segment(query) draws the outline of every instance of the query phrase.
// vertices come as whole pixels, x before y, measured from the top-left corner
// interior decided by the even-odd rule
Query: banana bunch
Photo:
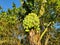
[[[33,29],[39,30],[39,26],[40,22],[39,21],[39,17],[34,13],[30,13],[24,18],[23,23],[24,29],[26,29],[26,31],[30,31],[28,30],[31,29],[33,27],[35,28]]]

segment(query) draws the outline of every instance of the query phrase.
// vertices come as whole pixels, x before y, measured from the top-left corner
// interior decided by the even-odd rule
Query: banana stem
[[[41,40],[46,32],[48,31],[48,26],[50,26],[51,22],[47,25],[47,26],[42,34],[41,33],[40,40]]]

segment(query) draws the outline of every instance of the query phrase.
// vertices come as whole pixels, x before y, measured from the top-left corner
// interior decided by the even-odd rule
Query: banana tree
[[[57,20],[56,19],[57,19],[57,16],[59,16],[57,15],[58,13],[57,13],[57,10],[58,8],[56,8],[59,4],[57,4],[58,1],[56,0],[53,1],[52,0],[34,0],[34,1],[31,0],[28,1],[29,0],[23,1],[23,8],[25,8],[27,12],[27,10],[31,10],[27,13],[28,14],[25,18],[27,18],[27,19],[24,19],[23,21],[24,23],[23,24],[25,23],[26,27],[27,30],[24,31],[28,31],[29,34],[29,36],[32,36],[31,38],[28,39],[30,40],[30,45],[34,45],[35,44],[35,45],[42,45],[42,42],[41,42],[44,36],[47,33],[48,34],[45,42],[45,45],[48,45],[48,40],[50,39],[51,36],[50,36],[50,34],[49,34],[50,30],[52,30],[52,28],[55,28],[53,26],[56,23]],[[37,30],[32,26],[33,29],[29,29],[29,27],[30,25],[34,25],[34,24],[30,24],[29,20],[30,21],[29,18],[32,19],[32,17],[31,18],[29,17],[29,18],[27,18],[28,17],[29,13],[35,13],[39,19],[40,24],[39,24],[39,28],[41,29],[39,31],[34,31]],[[26,20],[27,21],[26,23],[24,21]],[[34,39],[36,42],[34,43]],[[32,35],[35,35],[35,36],[32,36]],[[39,35],[39,36],[36,36],[36,35]],[[35,40],[35,38],[37,38],[37,39]],[[27,6],[25,7],[25,5]],[[38,32],[37,34],[36,32]],[[36,40],[38,40],[37,42]],[[26,4],[24,5],[24,4]],[[35,21],[33,20],[33,21]],[[38,37],[40,37],[38,38]],[[49,38],[47,39],[47,38]],[[31,40],[33,40],[31,41]],[[33,2],[33,3],[32,3]],[[28,7],[28,8],[27,7]],[[26,8],[27,8],[27,9]],[[34,14],[33,14],[34,15]],[[60,19],[60,18],[59,18]],[[38,20],[38,19],[37,19]],[[31,20],[32,21],[32,20]],[[38,23],[37,23],[38,24]],[[25,27],[25,26],[24,26]],[[27,27],[28,26],[28,27]],[[38,27],[38,26],[37,27]],[[48,32],[48,33],[47,33]],[[36,37],[35,36],[36,36]],[[34,38],[33,38],[34,37]],[[38,43],[38,44],[37,44]]]

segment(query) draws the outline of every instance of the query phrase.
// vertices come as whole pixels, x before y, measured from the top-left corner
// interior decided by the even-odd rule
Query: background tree
[[[0,45],[59,45],[60,43],[59,38],[60,40],[60,32],[59,31],[60,29],[56,29],[55,25],[56,23],[60,23],[60,10],[59,12],[60,8],[60,0],[20,0],[21,4],[21,6],[17,8],[15,4],[13,2],[12,5],[13,8],[12,9],[8,9],[8,11],[6,12],[2,10],[0,14]],[[35,15],[35,19],[34,17]]]

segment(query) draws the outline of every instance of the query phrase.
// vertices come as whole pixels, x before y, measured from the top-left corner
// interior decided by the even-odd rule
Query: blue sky
[[[0,0],[0,6],[2,6],[3,10],[6,11],[7,11],[8,8],[12,9],[12,5],[13,1],[16,5],[16,7],[19,7],[20,5],[20,0]]]
[[[60,23],[57,22],[54,26],[56,27],[56,29],[60,28]]]

